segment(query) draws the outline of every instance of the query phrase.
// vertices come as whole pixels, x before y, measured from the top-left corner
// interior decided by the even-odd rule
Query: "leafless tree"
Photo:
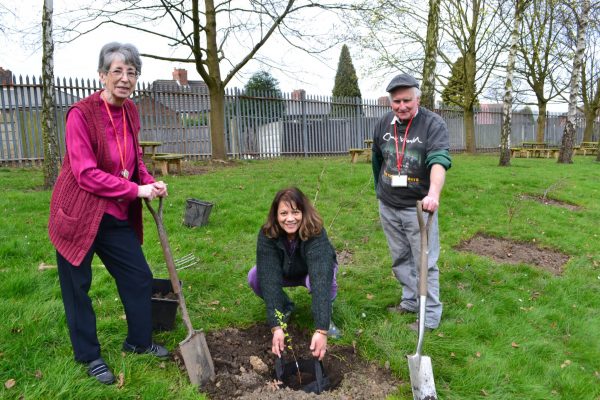
[[[585,128],[583,137],[583,141],[590,142],[593,140],[594,122],[600,115],[600,34],[599,30],[600,26],[600,4],[590,10],[590,23],[587,31],[586,48],[581,70],[582,100],[582,105],[581,109],[585,117]],[[600,134],[598,138],[600,140]]]
[[[535,96],[538,113],[536,136],[536,141],[543,142],[545,133],[547,106],[549,102],[558,97],[566,88],[566,83],[559,78],[566,62],[564,58],[566,50],[561,38],[563,34],[559,20],[560,10],[562,6],[561,0],[532,0],[532,5],[524,14],[523,28],[520,37],[518,51],[519,58],[516,68],[516,72],[528,85]]]
[[[508,39],[502,21],[500,2],[493,0],[447,0],[439,2],[440,7],[438,56],[449,70],[457,58],[462,57],[465,80],[463,102],[465,133],[467,151],[475,152],[474,117],[474,108],[478,95],[482,93],[497,66],[499,57],[504,51]],[[428,13],[422,2],[415,2],[384,0],[365,0],[361,3],[360,12],[352,21],[352,28],[358,32],[357,41],[365,49],[375,54],[373,65],[374,70],[399,70],[415,73],[424,70],[428,21]],[[445,85],[448,78],[437,72],[436,81]],[[423,77],[423,81],[431,79]]]
[[[236,74],[253,58],[271,37],[278,34],[291,46],[303,49],[311,34],[303,29],[305,22],[302,11],[310,10],[333,10],[346,8],[338,3],[309,0],[272,0],[241,2],[226,0],[179,0],[175,1],[157,0],[125,0],[117,2],[106,0],[102,6],[85,10],[84,14],[63,28],[73,39],[105,25],[115,25],[147,34],[149,39],[166,41],[172,46],[175,55],[150,53],[143,53],[142,56],[167,61],[193,64],[208,88],[211,102],[210,125],[213,159],[226,159],[226,148],[224,118],[225,88]],[[333,46],[338,43],[329,43],[325,46]]]
[[[439,32],[440,10],[440,0],[429,0],[429,6],[427,28],[427,34],[425,42],[425,56],[423,64],[423,71],[421,104],[428,109],[435,109],[435,76],[438,50]]]
[[[463,66],[465,81],[463,86],[462,105],[466,147],[468,153],[474,153],[476,149],[474,115],[474,108],[479,94],[483,91],[497,66],[499,57],[506,45],[508,38],[505,34],[505,26],[501,23],[502,17],[500,4],[492,1],[478,0],[446,0],[442,6],[446,19],[441,25],[443,30],[448,37],[449,45],[456,49],[463,61]],[[445,53],[440,52],[448,65],[452,65],[452,62]]]
[[[43,85],[42,102],[42,134],[44,150],[44,160],[43,164],[44,178],[44,185],[47,189],[53,187],[58,176],[59,154],[58,149],[55,119],[54,115],[55,103],[53,62],[54,46],[52,30],[53,0],[44,0],[42,22],[42,29],[43,33],[42,44],[43,49],[42,62],[42,81]]]
[[[511,131],[512,109],[513,97],[513,80],[515,61],[518,47],[519,35],[523,18],[523,14],[531,1],[527,0],[515,0],[514,9],[514,20],[510,40],[510,48],[507,62],[506,71],[505,92],[503,102],[503,120],[501,135],[500,157],[499,166],[509,166],[511,154],[509,146],[509,142]]]
[[[589,21],[590,8],[591,8],[590,0],[582,0],[580,9],[576,4],[569,4],[572,12],[572,16],[576,21],[577,30],[575,54],[573,60],[570,84],[569,106],[558,159],[558,163],[572,163],[573,150],[575,137],[575,128],[578,98],[579,96],[580,76],[585,49],[585,43],[586,31]]]

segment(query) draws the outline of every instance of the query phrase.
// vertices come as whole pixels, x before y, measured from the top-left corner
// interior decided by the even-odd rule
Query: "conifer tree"
[[[348,47],[344,44],[342,47],[338,63],[334,87],[332,92],[333,100],[332,114],[336,116],[355,116],[361,108],[356,106],[361,103],[361,93],[358,84],[358,78],[354,67],[352,61]]]
[[[283,96],[279,86],[279,81],[266,71],[258,71],[252,75],[245,86],[241,101],[241,115],[247,117],[251,117],[252,123],[264,124],[276,120],[283,115],[285,106],[283,100]]]
[[[463,107],[465,102],[464,98],[465,86],[464,61],[463,57],[459,57],[452,66],[451,75],[442,93],[442,97],[443,105],[447,107]],[[475,84],[472,92],[477,94]],[[475,106],[479,105],[477,98],[475,101]]]

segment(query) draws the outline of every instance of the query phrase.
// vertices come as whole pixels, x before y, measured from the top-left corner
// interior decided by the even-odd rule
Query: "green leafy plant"
[[[292,338],[288,331],[288,326],[284,319],[284,314],[276,308],[275,310],[275,314],[278,324],[284,332],[284,341],[286,346],[290,351],[294,360],[296,367],[297,375],[299,384],[303,383],[302,382],[300,370],[298,362],[293,346],[292,342]]]

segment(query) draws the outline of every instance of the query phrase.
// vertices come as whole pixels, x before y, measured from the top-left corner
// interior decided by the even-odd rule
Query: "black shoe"
[[[414,323],[409,324],[409,329],[418,333],[419,329],[419,321],[415,321]],[[434,328],[426,327],[424,329],[425,332],[430,332],[434,330]]]
[[[402,314],[413,314],[416,312],[404,308],[399,305],[401,304],[399,304],[395,306],[391,306],[387,308],[387,311],[391,313]]]
[[[89,363],[88,364],[88,375],[95,377],[98,382],[108,385],[114,383],[115,377],[105,362],[102,358],[99,358]]]
[[[153,343],[148,347],[145,348],[141,347],[137,347],[128,343],[124,341],[122,349],[123,351],[132,353],[141,354],[149,354],[159,358],[165,358],[170,355],[169,351],[164,347]]]

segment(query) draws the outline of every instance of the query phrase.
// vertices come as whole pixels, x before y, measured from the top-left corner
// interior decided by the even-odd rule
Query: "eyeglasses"
[[[124,71],[120,69],[115,69],[107,72],[114,78],[118,78],[119,79],[125,75],[129,80],[133,80],[138,78],[140,75],[139,71],[129,70]]]

